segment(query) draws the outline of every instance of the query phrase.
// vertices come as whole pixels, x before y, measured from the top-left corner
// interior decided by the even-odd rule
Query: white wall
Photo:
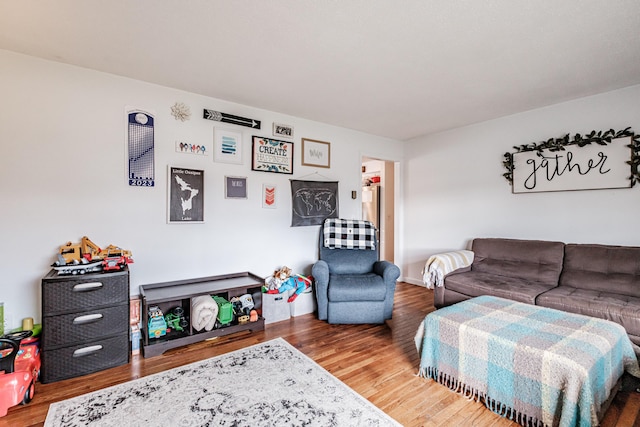
[[[464,249],[474,237],[498,237],[551,240],[568,242],[631,245],[640,246],[640,189],[638,185],[631,189],[601,190],[526,194],[512,194],[510,185],[502,175],[506,170],[502,167],[503,153],[513,151],[513,146],[579,133],[584,134],[594,130],[620,130],[628,127],[640,133],[640,85],[585,98],[412,140],[405,145],[403,246],[405,263],[401,266],[407,282],[422,284],[421,270],[429,256],[442,251]]]
[[[342,218],[360,218],[361,200],[351,200],[351,191],[361,189],[361,154],[400,160],[403,148],[400,142],[276,113],[81,68],[59,64],[0,50],[0,191],[3,199],[0,222],[0,296],[10,328],[19,326],[22,318],[31,316],[40,321],[40,279],[47,273],[60,245],[87,235],[100,246],[113,244],[132,250],[135,262],[131,267],[131,293],[136,295],[140,284],[246,271],[265,276],[284,264],[298,273],[308,274],[317,254],[316,244],[319,226],[291,228],[290,178],[339,180],[339,211]],[[125,127],[124,108],[128,105],[156,112],[155,141],[156,188],[130,188],[125,181]],[[220,123],[202,119],[203,107],[263,121],[260,132],[229,124],[225,127],[244,133],[244,165],[214,163],[212,157],[198,157],[174,152],[175,140],[212,144],[213,130]],[[205,170],[205,224],[166,224],[167,165]],[[251,135],[272,136],[271,126],[274,121],[294,126],[294,175],[251,171]],[[331,142],[331,169],[301,167],[301,136]],[[223,180],[225,175],[247,176],[249,197],[246,201],[224,199]],[[261,204],[262,183],[276,184],[278,209],[262,209]],[[183,102],[191,108],[191,120],[184,122],[174,120],[169,109],[176,102]]]

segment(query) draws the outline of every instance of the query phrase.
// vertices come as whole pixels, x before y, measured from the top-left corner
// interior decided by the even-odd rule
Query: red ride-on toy
[[[37,338],[29,338],[33,331],[23,331],[0,336],[0,417],[5,416],[9,408],[20,403],[25,404],[30,402],[35,392],[35,383],[39,376],[41,364]]]

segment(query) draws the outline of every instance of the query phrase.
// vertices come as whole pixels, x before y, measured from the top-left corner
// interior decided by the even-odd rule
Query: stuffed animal
[[[278,270],[274,271],[273,275],[265,279],[265,285],[267,293],[279,293],[277,292],[268,292],[273,290],[277,291],[281,286],[284,283],[290,278],[291,273],[291,269],[285,266],[284,266]]]
[[[311,286],[311,277],[308,278],[301,275],[295,275],[290,277],[283,283],[280,286],[277,290],[268,290],[267,293],[270,294],[278,294],[283,293],[290,290],[295,290],[295,292],[288,298],[287,302],[291,303],[303,292],[309,287]]]

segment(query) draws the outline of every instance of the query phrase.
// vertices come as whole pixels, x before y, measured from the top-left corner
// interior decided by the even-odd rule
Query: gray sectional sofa
[[[492,295],[518,301],[611,320],[623,326],[634,344],[640,347],[640,247],[632,247],[589,244],[566,244],[561,242],[488,238],[473,239],[471,249],[474,253],[474,261],[470,266],[455,271],[445,276],[443,286],[435,288],[435,307],[439,308],[481,295]]]

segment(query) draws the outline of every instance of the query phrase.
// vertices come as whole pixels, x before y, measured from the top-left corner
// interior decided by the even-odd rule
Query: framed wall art
[[[155,115],[151,112],[146,111],[132,107],[125,107],[127,123],[126,137],[127,159],[127,176],[129,186],[146,187],[155,187],[155,182],[154,137]]]
[[[271,208],[273,209],[277,207],[276,199],[276,195],[277,189],[275,185],[269,184],[263,184],[262,199],[262,208]]]
[[[585,135],[578,134],[572,135],[568,134],[560,138],[551,138],[545,141],[515,146],[516,153],[505,152],[503,164],[507,171],[503,175],[512,186],[512,193],[523,193],[628,188],[633,187],[636,182],[640,182],[640,135],[636,135],[630,128],[619,131],[610,130],[604,131],[592,131]]]
[[[293,127],[288,125],[273,122],[273,136],[277,136],[289,138],[293,138]]]
[[[225,198],[232,199],[247,199],[247,177],[241,177],[225,176]]]
[[[243,164],[242,155],[242,133],[240,132],[218,128],[214,128],[214,161],[222,163]]]
[[[292,215],[291,227],[321,225],[326,218],[339,218],[338,191],[338,181],[321,181],[295,180],[291,179]]]
[[[204,222],[204,171],[168,166],[168,223],[200,223]]]
[[[330,143],[328,142],[302,138],[302,165],[318,167],[330,168]]]
[[[258,171],[289,174],[293,174],[293,142],[283,141],[257,136],[253,136],[252,149],[252,170]]]

